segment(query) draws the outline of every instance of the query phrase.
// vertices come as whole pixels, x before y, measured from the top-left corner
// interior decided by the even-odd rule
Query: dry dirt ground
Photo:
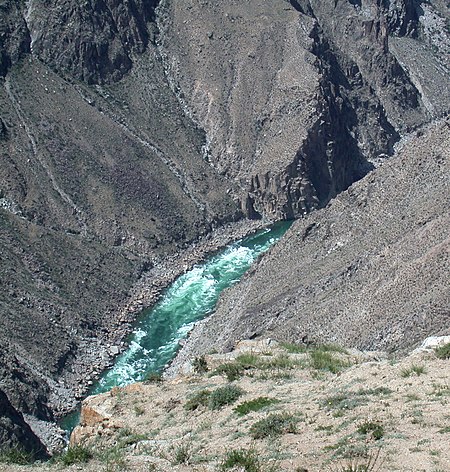
[[[296,345],[279,344],[275,341],[266,339],[259,341],[243,341],[229,354],[211,354],[206,356],[208,372],[196,374],[194,369],[175,379],[134,384],[124,388],[116,388],[106,394],[90,397],[84,402],[81,425],[72,435],[71,441],[88,447],[95,456],[87,462],[67,466],[60,461],[50,465],[18,466],[0,466],[0,471],[55,470],[112,471],[210,471],[229,470],[254,472],[265,471],[356,471],[360,470],[441,472],[450,470],[449,436],[450,432],[450,360],[437,358],[432,348],[419,349],[400,359],[391,358],[380,352],[344,351],[334,346],[303,349]],[[242,395],[231,404],[219,407],[224,395],[215,394],[216,388],[235,386],[242,389]],[[240,415],[235,408],[261,396],[269,400],[263,408]],[[237,379],[229,383],[225,374],[216,373],[225,363],[230,373],[236,372]],[[225,462],[232,455],[239,464],[233,469]],[[210,391],[209,399],[200,400],[198,394],[206,390]],[[265,402],[258,400],[256,409]],[[439,339],[448,343],[450,338]]]

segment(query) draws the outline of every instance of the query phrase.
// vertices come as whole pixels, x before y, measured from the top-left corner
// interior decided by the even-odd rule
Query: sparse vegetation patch
[[[173,453],[172,462],[173,465],[184,464],[189,464],[191,460],[192,454],[192,448],[191,444],[187,443],[185,444],[181,444],[173,448],[172,453]]]
[[[238,467],[242,470],[246,472],[259,472],[261,469],[260,465],[259,456],[256,450],[252,449],[235,449],[228,451],[220,467],[221,470],[224,471]]]
[[[381,449],[378,449],[376,452],[370,453],[365,457],[357,457],[352,459],[344,465],[333,469],[332,470],[336,472],[372,472],[381,471],[382,463],[379,459],[380,459],[380,453]]]
[[[279,402],[279,400],[273,398],[263,397],[258,397],[258,398],[244,402],[236,406],[234,410],[239,416],[243,416],[251,412],[255,412],[260,410],[266,407]]]
[[[447,343],[435,349],[435,355],[440,359],[450,359],[450,343]]]
[[[379,422],[375,421],[367,421],[360,424],[357,429],[358,433],[366,435],[370,434],[375,440],[380,440],[384,435],[384,429],[383,425]]]
[[[361,389],[356,392],[347,392],[345,391],[332,396],[327,397],[322,403],[322,406],[330,410],[351,410],[355,408],[368,403],[369,399],[368,397],[373,396],[387,395],[392,394],[392,390],[386,387],[379,387],[372,389]]]
[[[216,389],[211,393],[209,397],[208,404],[209,408],[213,410],[219,409],[227,405],[234,403],[240,396],[244,394],[244,390],[238,386],[232,385],[226,385]]]
[[[277,371],[278,375],[282,371],[291,370],[296,367],[303,366],[301,362],[288,356],[287,354],[283,353],[276,356],[263,358],[253,353],[245,353],[236,357],[235,362],[225,363],[220,365],[214,370],[213,374],[218,374],[223,375],[231,382],[239,379],[244,375],[252,376],[254,371]],[[265,378],[270,378],[270,375],[266,375]]]
[[[63,453],[59,456],[57,460],[66,466],[68,466],[79,463],[85,463],[89,461],[93,456],[91,449],[80,445],[71,446]]]
[[[333,375],[324,370],[309,370],[311,354],[318,352],[347,363],[351,358],[328,347],[309,347],[307,352],[290,354],[278,346],[268,352],[266,343],[256,340],[252,351],[248,350],[251,341],[243,343],[243,349],[230,358],[230,364],[242,372],[243,379],[228,383],[216,376],[182,376],[176,381],[164,382],[160,387],[142,385],[141,389],[125,388],[118,390],[122,397],[120,410],[114,410],[114,399],[107,395],[105,405],[100,396],[86,401],[102,416],[112,411],[122,428],[103,421],[99,427],[100,435],[93,435],[90,427],[80,439],[82,445],[92,445],[96,457],[86,466],[77,466],[108,472],[132,470],[174,470],[212,470],[226,472],[264,472],[320,470],[326,472],[350,472],[396,470],[412,470],[415,464],[420,464],[420,470],[428,470],[426,465],[430,464],[435,472],[444,470],[447,459],[449,385],[446,381],[443,362],[428,353],[416,354],[393,365],[383,356],[379,361],[370,354],[354,352],[354,358],[362,362],[341,375]],[[414,368],[409,379],[401,379],[401,368],[411,369],[414,365],[424,366],[429,374],[419,377]],[[221,363],[227,365],[222,355],[207,357],[211,370]],[[376,460],[377,449],[381,449],[386,467]],[[306,364],[308,370],[300,370]]]
[[[34,458],[33,454],[20,447],[14,448],[0,448],[0,463],[8,464],[12,464],[25,465],[33,463]]]
[[[163,381],[162,374],[159,372],[149,372],[145,377],[144,382],[147,383],[160,383]]]
[[[310,364],[312,368],[319,370],[328,371],[334,374],[349,366],[350,364],[349,362],[342,359],[333,355],[332,351],[327,347],[322,346],[310,352]]]
[[[410,366],[412,367],[402,369],[400,373],[402,377],[406,378],[412,376],[410,375],[415,375],[419,376],[426,373],[426,371],[425,366],[421,365],[414,365],[414,364]]]
[[[281,342],[280,345],[283,349],[285,349],[288,353],[295,354],[303,353],[307,352],[308,347],[304,344],[300,344],[284,342]]]
[[[211,394],[211,391],[206,389],[202,389],[191,396],[186,403],[185,402],[184,408],[189,411],[193,411],[202,406],[206,407],[208,404],[209,398]]]
[[[206,373],[208,370],[208,365],[205,356],[199,356],[193,359],[192,366],[193,368],[195,373],[200,374],[200,375]]]
[[[227,363],[219,365],[214,371],[213,374],[216,374],[225,376],[229,382],[237,380],[244,374],[244,370],[242,366],[235,362],[231,363]]]
[[[251,436],[256,439],[260,439],[277,436],[288,433],[296,433],[298,420],[294,415],[286,413],[280,414],[271,414],[253,424],[250,430]]]

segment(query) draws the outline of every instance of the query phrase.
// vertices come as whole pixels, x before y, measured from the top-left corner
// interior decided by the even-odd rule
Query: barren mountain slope
[[[242,191],[245,207],[251,214],[273,215],[279,218],[296,217],[323,204],[368,170],[366,160],[392,153],[392,144],[403,134],[431,118],[440,116],[449,111],[448,73],[443,59],[449,43],[447,33],[437,26],[438,14],[428,29],[422,25],[423,10],[418,1],[383,2],[338,0],[333,2],[309,1],[286,1],[239,0],[213,2],[162,0],[156,20],[160,26],[159,44],[174,88],[188,111],[206,131],[211,150],[210,161],[226,174],[236,179]],[[419,50],[423,51],[419,62],[415,58]],[[433,78],[431,87],[427,76]],[[432,4],[427,9],[434,12]]]
[[[203,158],[204,133],[184,113],[167,83],[155,45],[145,43],[140,52],[146,68],[135,67],[120,84],[110,68],[85,76],[81,72],[100,65],[90,52],[73,65],[77,72],[68,69],[68,50],[60,54],[48,37],[61,38],[60,48],[71,34],[61,26],[86,25],[84,19],[67,21],[68,4],[52,10],[48,2],[32,1],[27,11],[23,2],[1,1],[2,59],[0,98],[0,278],[0,304],[2,315],[0,334],[0,384],[15,407],[42,420],[52,420],[54,411],[64,410],[74,405],[75,387],[85,388],[93,372],[104,367],[112,356],[111,344],[117,344],[127,330],[121,312],[131,296],[130,290],[139,278],[163,257],[181,249],[222,222],[240,217],[239,208],[229,194],[229,185]],[[69,50],[74,58],[84,49],[83,41],[92,45],[103,34],[97,24],[94,37],[81,34]],[[120,13],[133,24],[140,12]],[[115,22],[107,15],[101,25],[115,29]],[[93,4],[73,5],[75,14],[80,9],[98,8]],[[111,84],[88,86],[77,78]],[[112,46],[97,49],[102,53],[111,52]],[[143,8],[151,7],[144,1]]]
[[[428,335],[449,333],[450,315],[450,243],[448,230],[450,223],[449,211],[450,197],[450,130],[448,122],[444,121],[408,140],[397,155],[337,197],[324,208],[296,222],[281,241],[238,284],[223,295],[214,314],[195,328],[186,345],[177,357],[176,366],[194,355],[216,348],[227,349],[237,340],[270,335],[277,339],[301,342],[333,341],[364,349],[400,350],[409,348]]]

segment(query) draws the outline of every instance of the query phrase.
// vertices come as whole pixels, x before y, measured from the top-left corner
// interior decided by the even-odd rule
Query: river
[[[134,329],[128,339],[128,348],[116,358],[114,365],[104,373],[90,392],[91,395],[108,391],[115,386],[123,386],[133,382],[144,380],[150,373],[161,372],[176,354],[181,339],[185,338],[196,322],[204,318],[213,311],[221,292],[237,282],[260,255],[268,250],[289,228],[292,222],[279,222],[250,236],[229,245],[176,279],[164,292],[159,302],[152,308],[144,311],[138,319]],[[67,429],[71,429],[78,420],[72,413],[60,424]]]

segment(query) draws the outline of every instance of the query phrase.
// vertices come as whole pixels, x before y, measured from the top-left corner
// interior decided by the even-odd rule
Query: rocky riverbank
[[[145,273],[131,291],[131,295],[118,306],[117,313],[111,316],[112,323],[108,328],[108,337],[104,339],[86,340],[85,344],[80,344],[77,360],[71,371],[64,374],[59,383],[55,383],[50,405],[58,417],[64,416],[74,408],[87,393],[95,381],[104,370],[112,365],[115,357],[127,348],[126,338],[133,328],[133,322],[140,313],[156,303],[164,289],[179,276],[218,250],[237,240],[252,234],[270,224],[270,221],[256,220],[242,220],[238,222],[225,224],[212,232],[202,237],[186,249],[166,257],[156,257],[152,262],[152,268]],[[49,423],[39,422],[30,417],[28,419],[41,436],[46,438],[46,444],[50,446],[50,450],[57,449],[61,441],[54,441],[59,432]],[[60,430],[59,435],[64,435]],[[48,431],[44,434],[46,427]]]

